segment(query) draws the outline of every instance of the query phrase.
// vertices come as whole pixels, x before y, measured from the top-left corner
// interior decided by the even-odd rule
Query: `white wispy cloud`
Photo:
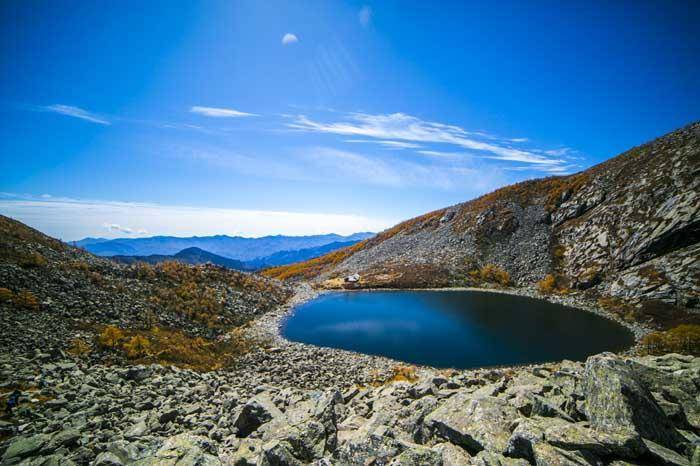
[[[222,118],[233,118],[244,117],[257,116],[256,114],[239,111],[234,109],[226,108],[211,107],[199,106],[193,106],[190,108],[190,112],[201,115],[209,117]]]
[[[370,23],[372,18],[372,8],[367,5],[363,5],[365,6],[362,6],[358,13],[358,19],[360,23],[363,27],[367,27]]]
[[[69,105],[59,104],[52,105],[35,107],[39,110],[44,111],[51,112],[84,120],[103,125],[109,125],[112,123],[104,117],[98,114],[90,112],[81,108]]]
[[[313,172],[322,180],[336,182],[349,182],[395,188],[413,187],[451,190],[468,186],[470,191],[479,194],[504,184],[506,180],[501,170],[483,170],[479,167],[462,164],[427,164],[406,160],[401,157],[379,158],[364,154],[322,146],[308,148],[300,153],[301,160],[310,163],[308,171]]]
[[[352,136],[368,137],[383,140],[409,141],[415,143],[425,143],[450,144],[478,153],[484,158],[546,166],[562,165],[566,162],[560,158],[553,157],[540,151],[513,148],[493,140],[491,135],[488,140],[483,140],[481,132],[469,132],[458,126],[426,121],[402,113],[380,114],[352,113],[347,115],[343,121],[331,122],[315,121],[303,115],[297,115],[286,125],[291,128],[304,131]]]
[[[295,34],[291,33],[287,33],[282,37],[281,42],[283,45],[287,45],[298,42],[299,40],[297,36]]]
[[[89,237],[119,237],[127,234],[131,237],[150,235],[189,236],[195,235],[202,236],[221,234],[255,237],[280,234],[287,235],[307,235],[332,233],[349,234],[361,231],[380,231],[396,223],[397,219],[383,219],[340,213],[297,212],[204,207],[62,198],[57,197],[49,199],[5,193],[0,196],[0,213],[23,222],[52,236],[71,241]],[[138,224],[138,228],[123,226]]]
[[[367,143],[378,144],[384,146],[388,148],[399,149],[417,149],[422,147],[421,145],[414,143],[400,141],[386,140],[376,140],[351,139],[343,141],[350,143]]]

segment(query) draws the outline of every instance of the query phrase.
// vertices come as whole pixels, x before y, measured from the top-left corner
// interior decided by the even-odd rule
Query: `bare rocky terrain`
[[[644,355],[642,344],[622,354],[598,354],[585,361],[564,361],[520,367],[449,370],[404,365],[394,360],[290,342],[279,336],[279,322],[299,304],[314,297],[322,287],[408,287],[485,286],[569,304],[618,320],[641,338],[653,327],[693,322],[698,316],[698,209],[700,124],[693,124],[577,175],[527,182],[400,224],[376,237],[312,261],[267,272],[288,282],[208,265],[162,264],[119,264],[62,243],[9,218],[0,217],[0,402],[18,394],[20,404],[0,418],[0,464],[5,465],[364,465],[700,465],[700,358],[689,354]],[[693,353],[693,333],[673,333],[674,344]],[[358,272],[359,281],[344,283],[341,277]],[[549,275],[548,286],[534,286]]]

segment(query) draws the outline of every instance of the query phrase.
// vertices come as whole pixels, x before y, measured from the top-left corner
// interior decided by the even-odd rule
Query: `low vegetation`
[[[440,218],[444,215],[445,209],[440,209],[400,223],[370,238],[350,246],[307,261],[271,268],[261,271],[263,275],[280,280],[301,279],[312,279],[331,269],[352,255],[360,251],[377,245],[401,233],[412,233],[421,229],[438,227]]]
[[[557,294],[567,294],[569,291],[563,279],[557,275],[552,274],[548,274],[541,280],[536,283],[536,287],[539,293],[546,295]]]
[[[700,355],[700,325],[694,324],[683,324],[666,331],[653,332],[647,335],[642,339],[641,344],[644,352],[648,354],[656,355],[668,353],[677,353],[695,355]]]
[[[6,288],[0,288],[0,303],[8,303],[13,305],[20,310],[29,311],[38,311],[40,308],[40,303],[38,298],[29,290],[23,290],[16,293]]]
[[[208,371],[233,366],[239,357],[258,347],[266,347],[267,343],[247,336],[243,328],[235,329],[222,337],[214,339],[190,336],[181,330],[155,327],[149,330],[137,329],[127,329],[123,330],[113,326],[106,326],[97,337],[98,346],[116,356],[122,356],[136,363],[157,363],[163,365],[171,365],[201,371]]]
[[[297,279],[310,279],[315,277],[327,270],[340,263],[348,257],[366,247],[368,240],[364,240],[349,247],[337,250],[325,255],[303,262],[270,268],[262,271],[262,275],[280,280]]]
[[[511,283],[511,279],[509,273],[503,269],[493,264],[487,264],[479,268],[469,271],[467,275],[468,276],[467,280],[470,285],[477,286],[487,284],[496,285],[500,287],[508,287]]]
[[[387,382],[398,382],[403,381],[411,383],[415,382],[419,379],[416,368],[414,366],[404,365],[397,365],[392,368],[392,372]]]

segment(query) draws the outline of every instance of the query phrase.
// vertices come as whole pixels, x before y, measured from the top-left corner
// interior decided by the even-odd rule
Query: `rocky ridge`
[[[333,279],[358,273],[361,277],[356,287],[419,287],[464,285],[470,283],[469,272],[491,264],[506,271],[516,286],[532,286],[549,274],[554,275],[562,287],[588,291],[591,295],[613,297],[633,302],[653,300],[688,309],[700,308],[700,133],[700,123],[694,123],[577,174],[529,181],[506,187],[471,201],[436,211],[402,223],[350,248],[304,264],[271,269],[269,275],[283,278],[312,279],[319,283],[333,284]]]

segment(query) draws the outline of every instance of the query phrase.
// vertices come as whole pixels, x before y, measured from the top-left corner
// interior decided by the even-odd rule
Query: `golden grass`
[[[154,327],[150,330],[136,329],[128,329],[124,330],[111,326],[106,326],[97,337],[98,344],[102,347],[121,354],[135,363],[169,365],[200,371],[208,371],[233,366],[238,358],[257,347],[266,347],[267,343],[247,336],[244,328],[237,328],[222,338],[212,339],[190,336],[181,330],[158,327]]]
[[[644,353],[649,354],[680,353],[685,354],[696,355],[700,354],[700,325],[692,324],[683,324],[667,331],[655,332],[648,334],[641,341],[641,345]]]

